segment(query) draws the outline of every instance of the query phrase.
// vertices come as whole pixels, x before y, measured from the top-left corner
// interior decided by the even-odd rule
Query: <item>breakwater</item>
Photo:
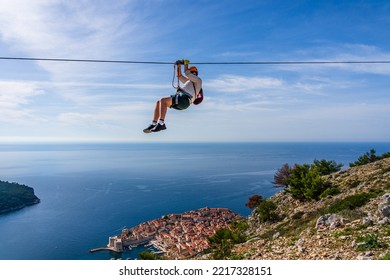
[[[107,247],[98,247],[100,248],[95,248],[90,250],[89,252],[92,253],[102,251],[106,251],[121,252],[113,248]]]

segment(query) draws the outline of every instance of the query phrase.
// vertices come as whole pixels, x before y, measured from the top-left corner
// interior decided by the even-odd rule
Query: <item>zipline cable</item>
[[[43,58],[23,57],[0,57],[0,60],[15,60],[36,61],[41,61],[62,62],[82,62],[103,63],[117,63],[138,64],[174,64],[171,62],[163,62],[143,61],[138,61],[118,60],[110,60],[90,59],[78,59],[58,58]]]
[[[287,65],[320,64],[390,64],[390,60],[370,60],[366,61],[363,60],[359,61],[262,61],[224,62],[193,62],[190,64],[205,65]],[[58,58],[45,58],[23,57],[0,57],[0,60],[13,60],[36,61],[66,62],[76,62],[99,63],[110,63],[133,64],[150,64],[169,65],[176,64],[173,62],[151,61],[142,61],[120,60],[113,60],[91,59],[80,59]]]

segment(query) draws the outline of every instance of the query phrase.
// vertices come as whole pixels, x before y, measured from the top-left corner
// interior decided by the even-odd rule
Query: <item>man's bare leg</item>
[[[163,121],[164,121],[166,116],[167,110],[167,108],[171,106],[172,104],[172,98],[170,97],[165,97],[160,100],[160,115],[159,119]]]
[[[153,120],[152,124],[147,128],[143,130],[146,133],[155,132],[166,129],[164,122],[166,116],[167,110],[172,104],[172,97],[164,97],[157,101],[155,106]]]
[[[160,105],[161,103],[159,99],[156,103],[155,109],[154,112],[153,122],[157,123],[158,119],[159,121],[160,115],[160,110],[161,112]]]

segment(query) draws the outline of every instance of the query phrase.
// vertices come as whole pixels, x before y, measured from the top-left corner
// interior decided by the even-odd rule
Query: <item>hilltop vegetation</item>
[[[33,188],[23,185],[16,183],[11,183],[3,181],[0,181],[0,214],[6,213],[24,208],[26,206],[32,205],[40,202],[40,199],[36,196],[35,196]]]
[[[233,244],[232,238],[225,234],[229,238],[227,242],[232,245],[226,251],[217,246],[211,246],[215,249],[201,258],[216,259],[390,259],[390,153],[386,153],[380,156],[375,156],[375,149],[361,156],[345,170],[341,170],[342,165],[332,161],[316,160],[311,164],[295,165],[291,167],[286,164],[275,173],[274,182],[275,187],[284,188],[275,195],[267,199],[258,194],[251,197],[246,205],[253,211],[248,218],[247,227],[242,227],[242,232],[238,233],[236,228],[232,230],[236,235],[244,234],[240,241]],[[218,244],[225,244],[220,239]]]

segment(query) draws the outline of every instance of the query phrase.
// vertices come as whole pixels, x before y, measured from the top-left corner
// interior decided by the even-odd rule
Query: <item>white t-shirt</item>
[[[197,95],[202,87],[202,80],[197,76],[191,73],[190,70],[186,70],[185,73],[186,76],[180,76],[179,80],[183,83],[183,87],[182,88],[184,91],[192,96],[191,101],[191,103],[195,100]],[[194,84],[195,86],[196,92],[194,92]]]

